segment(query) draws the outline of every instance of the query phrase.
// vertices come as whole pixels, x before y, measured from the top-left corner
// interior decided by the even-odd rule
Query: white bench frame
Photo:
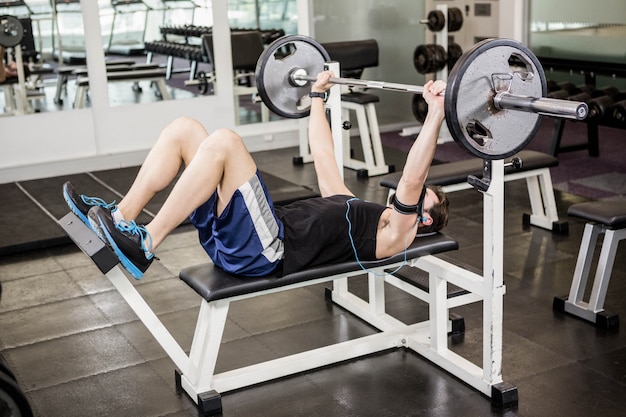
[[[564,311],[593,323],[597,323],[599,314],[604,312],[604,303],[618,246],[620,241],[626,239],[626,228],[620,229],[611,229],[600,223],[589,222],[585,225],[575,269],[568,297],[564,304]],[[587,301],[584,300],[587,283],[591,271],[597,240],[601,234],[605,234],[598,260],[591,292]]]

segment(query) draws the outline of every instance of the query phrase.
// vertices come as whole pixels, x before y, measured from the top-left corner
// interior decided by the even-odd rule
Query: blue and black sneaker
[[[115,201],[111,203],[107,203],[103,199],[95,197],[90,197],[78,194],[75,190],[72,184],[69,181],[63,184],[63,196],[71,211],[83,221],[88,227],[90,224],[87,216],[91,207],[98,206],[106,209],[109,213],[113,213],[117,208]]]
[[[123,220],[117,223],[114,222],[112,217],[107,209],[99,206],[93,206],[88,213],[89,222],[96,233],[103,236],[103,240],[108,243],[123,265],[133,277],[139,280],[155,258],[152,252],[152,238],[143,225],[138,225],[133,221],[127,221]]]

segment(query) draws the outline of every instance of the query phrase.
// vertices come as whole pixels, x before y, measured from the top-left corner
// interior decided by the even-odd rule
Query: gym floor
[[[556,190],[559,215],[569,223],[569,233],[561,235],[534,227],[523,228],[522,217],[530,209],[524,180],[506,183],[504,264],[507,292],[504,299],[503,379],[519,389],[519,406],[505,410],[493,408],[489,399],[409,350],[393,350],[222,395],[223,416],[359,416],[623,416],[622,396],[626,389],[626,331],[603,331],[584,321],[552,310],[553,297],[568,293],[585,222],[566,216],[568,206],[588,199]],[[4,287],[0,310],[0,348],[37,416],[197,416],[195,405],[188,397],[175,395],[174,365],[119,295],[86,256],[70,243],[0,257],[0,278]],[[372,328],[326,300],[323,285],[319,285],[232,304],[218,363],[218,372],[375,332]],[[200,304],[199,297],[177,278],[181,267],[208,261],[193,230],[185,225],[168,238],[157,254],[160,259],[135,286],[183,347],[189,349]],[[459,241],[460,249],[440,256],[473,270],[482,269],[482,195],[471,189],[450,194],[451,219],[445,233]],[[315,188],[313,166],[292,166],[295,149],[255,153],[260,170],[300,185]],[[482,305],[477,303],[453,310],[465,319],[466,333],[449,340],[453,350],[480,364],[482,360]],[[620,245],[605,305],[608,312],[626,314],[626,247]],[[391,289],[387,310],[405,320],[425,320],[428,306]],[[353,171],[344,171],[348,185],[360,198],[383,202],[388,191],[379,185],[379,178],[358,179]],[[385,148],[386,161],[401,169],[403,152]],[[352,280],[357,293],[364,290],[364,279]]]

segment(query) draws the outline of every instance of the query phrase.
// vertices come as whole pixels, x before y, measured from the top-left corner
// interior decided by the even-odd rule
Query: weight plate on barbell
[[[513,110],[499,110],[494,107],[493,100],[495,93],[492,82],[492,74],[512,74],[509,92],[516,95],[541,98],[546,96],[547,84],[544,71],[538,59],[527,47],[516,41],[508,39],[488,39],[478,43],[461,56],[450,73],[446,89],[445,106],[446,122],[453,139],[473,155],[489,160],[503,159],[520,151],[530,142],[539,127],[542,118],[538,113]]]
[[[300,118],[308,116],[310,112],[310,99],[308,95],[310,91],[310,83],[305,83],[301,86],[294,85],[290,80],[290,74],[297,69],[303,69],[306,74],[314,76],[324,70],[324,64],[331,59],[323,46],[313,39],[302,35],[290,35],[278,39],[270,44],[263,52],[258,60],[255,73],[258,93],[265,105],[273,112],[280,116],[288,118]]]
[[[19,20],[12,16],[4,15],[0,17],[0,45],[8,48],[13,47],[19,44],[23,38],[24,32],[23,26]]]
[[[12,16],[0,16],[0,44],[6,48],[11,48],[19,44],[24,36],[24,28],[21,22],[16,18]]]

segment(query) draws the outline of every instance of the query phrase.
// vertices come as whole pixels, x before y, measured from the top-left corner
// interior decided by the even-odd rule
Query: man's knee
[[[237,133],[230,129],[226,128],[220,128],[211,133],[202,143],[200,149],[209,150],[213,152],[221,152],[226,155],[231,154],[235,154],[243,152],[247,152],[242,138]]]
[[[190,117],[185,116],[181,116],[173,120],[164,130],[174,133],[178,134],[175,136],[184,135],[191,136],[200,135],[206,138],[207,134],[205,127],[198,121]]]

